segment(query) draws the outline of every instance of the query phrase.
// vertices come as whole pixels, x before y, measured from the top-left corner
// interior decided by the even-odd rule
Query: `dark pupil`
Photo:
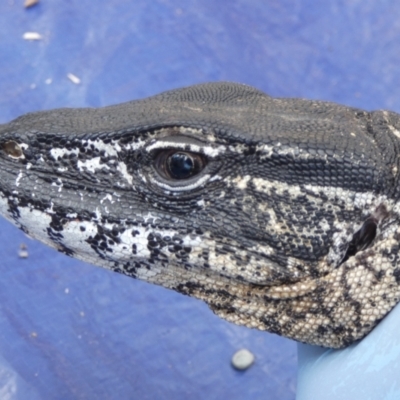
[[[196,172],[196,164],[194,159],[189,155],[185,153],[175,153],[170,155],[167,161],[168,169],[171,176],[176,179],[184,179],[188,178]]]

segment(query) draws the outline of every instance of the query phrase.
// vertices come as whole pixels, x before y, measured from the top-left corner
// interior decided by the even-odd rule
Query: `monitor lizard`
[[[333,348],[345,347],[369,333],[400,299],[399,239],[400,235],[399,184],[400,116],[388,111],[368,112],[328,102],[270,97],[258,90],[245,85],[221,82],[204,84],[170,91],[144,99],[102,108],[60,109],[26,114],[0,127],[0,213],[28,234],[70,256],[204,300],[217,315],[231,322],[279,334],[303,342]]]

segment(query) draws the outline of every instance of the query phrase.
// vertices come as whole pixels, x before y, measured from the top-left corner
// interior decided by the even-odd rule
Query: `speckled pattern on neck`
[[[296,99],[274,99],[251,87],[230,83],[211,83],[170,91],[146,99],[98,109],[63,109],[27,114],[0,127],[0,213],[28,234],[70,256],[204,300],[216,314],[234,323],[272,332],[304,342],[333,348],[343,347],[365,336],[398,302],[400,294],[399,244],[400,232],[399,185],[400,115],[384,111],[368,112],[331,103]],[[203,160],[202,169],[186,179],[173,179],[161,171],[156,157],[169,158],[174,152]]]

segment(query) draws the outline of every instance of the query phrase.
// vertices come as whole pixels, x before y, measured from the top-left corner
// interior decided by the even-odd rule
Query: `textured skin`
[[[367,112],[330,103],[297,99],[274,99],[253,88],[233,83],[211,83],[167,92],[143,100],[97,109],[63,109],[28,114],[0,127],[0,213],[31,236],[71,256],[202,299],[221,317],[238,324],[269,331],[304,342],[329,347],[343,347],[365,336],[397,303],[400,295],[399,242],[400,237],[398,189],[400,119],[397,114],[385,111]],[[200,173],[188,179],[175,181],[160,174],[155,161],[158,153],[175,149],[201,155],[208,163]],[[23,153],[12,156],[4,150],[10,142],[20,145]]]

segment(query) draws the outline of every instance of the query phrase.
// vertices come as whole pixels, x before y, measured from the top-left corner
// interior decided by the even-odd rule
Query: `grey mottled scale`
[[[31,236],[71,256],[202,299],[221,317],[238,324],[273,332],[304,342],[330,347],[343,347],[366,335],[398,302],[400,294],[398,243],[400,237],[398,187],[400,120],[397,114],[385,111],[367,112],[331,103],[293,99],[274,99],[253,88],[233,83],[212,83],[167,92],[146,99],[98,109],[62,109],[28,114],[0,127],[0,213]],[[187,179],[167,178],[158,164],[159,154],[197,154],[204,163],[199,172]],[[368,235],[364,232],[370,225],[375,229]]]

